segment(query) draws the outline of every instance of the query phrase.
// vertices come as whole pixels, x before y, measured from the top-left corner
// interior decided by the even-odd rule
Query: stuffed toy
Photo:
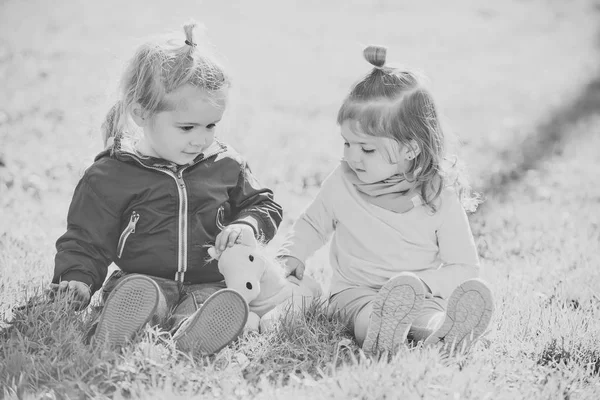
[[[258,244],[257,240],[253,236],[248,238],[242,238],[239,243],[220,252],[213,247],[208,248],[208,252],[211,257],[218,260],[218,267],[220,272],[224,277],[227,287],[237,291],[247,300],[250,310],[245,330],[265,332],[273,328],[281,315],[287,312],[301,311],[305,305],[309,305],[314,298],[320,297],[322,293],[320,284],[306,274],[301,281],[294,276],[284,277],[284,269],[276,258],[267,256],[264,248]]]

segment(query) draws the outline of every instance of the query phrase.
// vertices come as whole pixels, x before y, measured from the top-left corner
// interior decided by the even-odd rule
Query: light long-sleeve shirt
[[[428,206],[420,205],[405,213],[398,213],[378,207],[362,199],[352,184],[345,177],[339,166],[328,176],[314,200],[295,223],[285,246],[288,254],[304,262],[319,248],[326,244],[333,233],[330,251],[330,263],[333,271],[329,293],[334,294],[351,287],[370,287],[377,290],[393,276],[406,271],[414,273],[424,282],[435,296],[447,298],[456,287],[465,280],[476,277],[479,272],[479,258],[466,214],[454,189],[446,187],[440,196],[437,210],[434,214]]]

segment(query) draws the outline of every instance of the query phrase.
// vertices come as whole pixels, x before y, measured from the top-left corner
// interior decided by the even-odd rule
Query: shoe
[[[373,354],[386,351],[393,353],[399,346],[405,342],[410,326],[422,308],[425,295],[425,289],[420,279],[412,273],[401,273],[384,284],[377,295],[373,305],[373,309],[367,330],[366,338],[362,347],[363,351],[368,354]]]
[[[148,277],[136,274],[124,277],[114,288],[107,299],[94,334],[95,346],[102,346],[106,344],[113,346],[121,346],[132,339],[139,330],[152,320],[156,313],[160,300],[160,290],[155,281]]]
[[[436,345],[440,343],[444,343],[444,351],[448,356],[456,349],[466,352],[471,346],[485,331],[489,325],[494,311],[494,304],[491,290],[481,279],[473,279],[464,282],[454,290],[449,299],[445,319],[441,327],[435,331],[425,340],[424,345]]]
[[[222,289],[212,295],[186,320],[182,324],[173,336],[178,348],[183,351],[197,351],[204,356],[216,353],[239,337],[243,331],[248,318],[249,308],[244,298],[236,291],[232,289]]]

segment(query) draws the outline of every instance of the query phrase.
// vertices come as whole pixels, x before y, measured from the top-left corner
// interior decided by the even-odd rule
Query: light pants
[[[352,331],[359,345],[365,340],[370,319],[373,309],[373,305],[379,290],[364,287],[346,289],[331,296],[330,298],[328,311],[330,316],[339,311],[342,318],[345,318],[348,328]],[[439,297],[435,297],[430,293],[426,293],[424,303],[422,309],[413,321],[408,334],[408,339],[417,342],[424,340],[443,324],[447,302]]]

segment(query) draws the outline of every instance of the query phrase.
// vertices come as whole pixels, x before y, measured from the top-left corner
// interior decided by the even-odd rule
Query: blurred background
[[[121,70],[138,45],[153,35],[174,31],[184,40],[182,25],[192,18],[205,25],[207,37],[224,59],[234,81],[230,104],[220,128],[220,135],[246,156],[260,181],[272,187],[286,211],[283,231],[298,216],[341,155],[342,143],[335,121],[337,110],[352,84],[371,70],[361,55],[365,44],[380,44],[388,46],[388,64],[416,69],[427,75],[447,129],[463,141],[462,155],[470,169],[474,187],[487,187],[499,170],[512,168],[510,153],[518,153],[529,136],[540,135],[539,126],[573,102],[598,74],[598,21],[600,2],[593,0],[508,0],[500,2],[458,1],[340,1],[239,1],[84,1],[0,0],[0,279],[0,293],[21,283],[52,276],[55,239],[65,230],[66,213],[75,184],[102,148],[99,127],[108,108],[115,102]]]

